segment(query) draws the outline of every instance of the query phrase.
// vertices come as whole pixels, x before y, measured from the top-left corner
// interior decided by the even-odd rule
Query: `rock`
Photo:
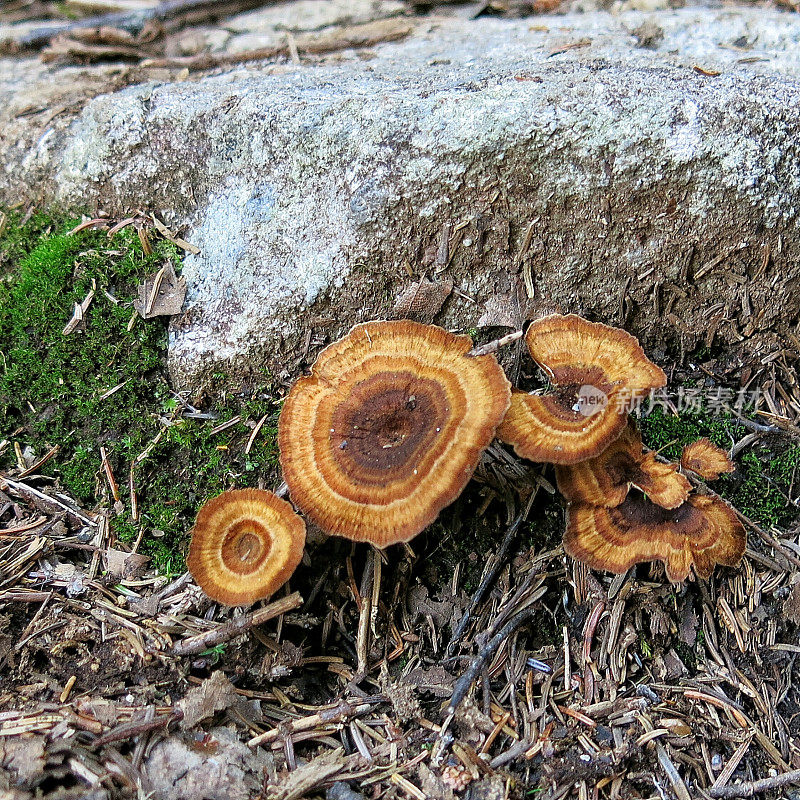
[[[260,748],[252,750],[240,740],[235,731],[219,727],[204,735],[171,736],[161,741],[154,747],[145,764],[144,771],[149,784],[155,789],[152,795],[157,800],[192,800],[203,797],[207,800],[245,800],[256,795],[261,790],[266,776],[274,774],[273,756]]]
[[[395,299],[417,281],[453,282],[454,289],[435,321],[446,326],[470,329],[503,297],[516,298],[511,319],[560,308],[628,327],[658,359],[722,342],[744,360],[775,347],[783,329],[796,323],[800,302],[797,260],[800,183],[800,61],[800,17],[763,8],[573,13],[514,21],[424,18],[406,40],[293,64],[257,64],[181,81],[178,71],[63,70],[57,74],[74,82],[69,90],[38,62],[0,63],[0,124],[6,200],[27,196],[119,212],[149,207],[202,252],[184,259],[188,290],[183,314],[172,321],[169,364],[177,387],[197,385],[213,370],[234,376],[267,368],[276,378],[291,378],[309,354],[308,342],[334,339],[357,321],[389,315]],[[35,112],[37,93],[61,113]],[[237,28],[235,38],[259,32],[255,23]],[[641,31],[661,31],[642,46]],[[114,90],[145,75],[155,79]]]

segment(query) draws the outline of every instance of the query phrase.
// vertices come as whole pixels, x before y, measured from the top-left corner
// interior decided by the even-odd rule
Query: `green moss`
[[[133,313],[131,305],[138,281],[168,259],[178,262],[173,245],[160,241],[151,255],[145,257],[137,235],[129,229],[116,236],[112,245],[102,233],[65,234],[76,220],[59,225],[56,232],[40,234],[38,243],[23,256],[0,290],[0,349],[3,361],[0,376],[0,426],[22,425],[30,434],[58,445],[76,445],[79,440],[94,439],[95,450],[127,414],[134,415],[136,407],[167,393],[166,382],[157,374],[162,371],[166,336],[164,321],[137,321],[130,332],[126,329]],[[66,336],[61,332],[71,317],[75,303],[81,303],[91,290],[95,293],[86,315],[84,329]],[[103,394],[120,383],[122,388],[106,399]]]
[[[62,223],[62,219],[54,218],[44,213],[33,213],[25,220],[18,211],[10,211],[0,210],[0,279],[7,277],[11,269],[36,245],[40,238]]]
[[[174,413],[181,403],[169,390],[165,373],[166,323],[163,319],[143,320],[132,311],[138,283],[169,260],[180,269],[179,255],[169,242],[154,239],[152,254],[144,254],[138,235],[130,227],[109,240],[104,232],[85,231],[73,236],[65,235],[79,220],[34,215],[22,225],[18,214],[8,213],[0,238],[0,269],[5,270],[0,285],[0,439],[16,439],[40,455],[56,444],[61,449],[44,470],[88,507],[111,502],[99,450],[104,447],[117,481],[124,512],[111,518],[112,528],[123,541],[134,541],[144,527],[142,551],[152,555],[164,570],[181,569],[186,535],[198,508],[211,496],[231,486],[256,485],[261,477],[269,482],[275,476],[277,460],[276,434],[278,409],[266,385],[244,394],[227,393],[223,402],[205,408],[215,419],[193,420]],[[83,329],[66,336],[62,333],[76,303],[82,302],[91,289],[95,294],[86,314]],[[140,520],[132,521],[129,476],[133,463]],[[266,420],[248,455],[243,453],[254,423],[266,414]],[[242,420],[216,435],[213,428],[237,415]],[[166,425],[157,445],[142,460],[138,460]],[[10,467],[10,447],[0,467]]]
[[[713,488],[745,515],[762,525],[785,528],[798,518],[797,510],[786,498],[793,486],[796,494],[796,474],[800,468],[800,446],[786,442],[784,437],[765,436],[735,458],[736,472],[723,476],[712,484]],[[650,447],[659,450],[666,458],[679,459],[683,446],[705,436],[719,446],[727,450],[749,432],[737,419],[729,414],[695,413],[668,414],[660,407],[640,420],[644,442]]]

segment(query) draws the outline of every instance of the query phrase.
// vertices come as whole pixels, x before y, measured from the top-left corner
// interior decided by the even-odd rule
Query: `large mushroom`
[[[190,573],[208,596],[225,605],[247,605],[273,594],[288,581],[301,560],[305,543],[306,527],[304,521],[295,513],[290,504],[270,492],[257,489],[241,489],[224,492],[206,503],[199,512],[193,531],[187,563]]]
[[[380,547],[409,540],[431,523],[463,490],[508,407],[511,387],[493,355],[468,356],[472,343],[469,337],[455,335],[435,326],[404,320],[358,324],[343,338],[321,352],[309,376],[298,379],[287,397],[279,419],[280,462],[293,502],[324,531],[358,541],[368,541]]]
[[[717,496],[692,495],[676,509],[668,510],[652,502],[633,489],[622,504],[613,508],[574,503],[568,509],[564,547],[568,554],[593,568],[622,574],[636,563],[655,560],[663,561],[669,581],[680,582],[686,579],[692,566],[699,578],[708,579],[715,565],[736,566],[742,558],[746,544],[746,535],[742,525],[730,507]]]
[[[547,316],[531,324],[524,338],[533,358],[548,376],[553,388],[543,396],[514,391],[509,410],[497,432],[498,438],[512,445],[518,455],[532,461],[570,465],[597,456],[619,437],[625,427],[630,403],[650,390],[666,385],[666,374],[648,359],[636,339],[625,331],[570,314]]]
[[[631,418],[621,436],[597,457],[570,466],[556,465],[556,476],[559,490],[568,501],[615,508],[624,501],[631,487],[641,490],[656,504],[667,509],[677,508],[686,500],[691,488],[688,479],[677,471],[677,465],[659,462],[653,452],[644,453],[640,432]]]

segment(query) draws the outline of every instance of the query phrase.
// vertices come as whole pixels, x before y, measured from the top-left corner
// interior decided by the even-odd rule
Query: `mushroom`
[[[708,579],[717,563],[732,567],[738,565],[746,547],[746,535],[742,525],[731,508],[716,496],[691,495],[676,509],[669,510],[655,504],[635,490],[630,492],[625,501],[613,509],[581,503],[572,504],[568,510],[564,547],[568,554],[593,568],[623,573],[636,563],[654,560],[663,561],[669,581],[680,582],[686,579],[692,566],[699,578]]]
[[[379,547],[409,540],[432,522],[463,490],[508,407],[510,394],[509,382],[493,355],[468,356],[473,343],[469,337],[455,335],[435,326],[402,320],[358,324],[344,337],[321,352],[309,376],[300,378],[291,389],[280,415],[278,434],[281,466],[293,501],[323,531],[357,541],[368,541]]]
[[[729,473],[736,470],[726,451],[715,445],[707,438],[702,438],[684,447],[681,458],[681,466],[690,471],[709,481],[718,479],[722,473]]]
[[[187,565],[192,576],[210,598],[226,605],[247,605],[271,595],[287,582],[300,562],[305,544],[306,526],[301,517],[295,513],[290,504],[268,491],[253,488],[227,491],[207,502],[200,510],[192,534]]]
[[[508,413],[497,431],[498,438],[512,445],[518,455],[529,460],[559,464],[575,464],[600,454],[623,432],[627,418],[627,405],[649,390],[666,385],[666,374],[648,359],[636,339],[625,331],[569,314],[547,316],[531,324],[525,338],[532,357],[547,374],[552,385],[552,390],[542,396],[514,392]]]
[[[571,466],[559,465],[555,467],[558,488],[568,501],[585,503],[607,507],[616,507],[624,501],[631,487],[635,487],[645,493],[654,503],[667,509],[677,508],[686,500],[692,487],[688,479],[677,471],[677,464],[667,464],[657,461],[654,452],[643,453],[641,435],[631,418],[621,436],[599,456]]]

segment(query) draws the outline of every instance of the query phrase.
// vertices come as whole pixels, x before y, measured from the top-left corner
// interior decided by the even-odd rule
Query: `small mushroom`
[[[624,501],[631,487],[639,489],[658,505],[668,509],[676,508],[686,500],[691,488],[688,479],[677,471],[677,464],[666,464],[658,461],[653,452],[643,453],[641,436],[634,422],[631,418],[621,436],[599,456],[571,466],[559,465],[555,467],[558,488],[568,501],[585,503],[607,507],[616,507]]]
[[[193,530],[187,563],[190,573],[209,597],[226,605],[247,605],[271,595],[287,582],[300,562],[305,544],[306,526],[301,517],[295,513],[290,504],[268,491],[256,489],[242,489],[224,492],[206,503],[200,510]]]
[[[509,410],[497,432],[498,438],[512,445],[518,455],[529,460],[559,464],[575,464],[598,455],[620,436],[625,426],[630,403],[650,390],[666,385],[666,374],[648,359],[636,339],[623,330],[592,322],[572,314],[545,317],[531,324],[525,338],[532,357],[548,375],[553,388],[543,396],[514,392]]]
[[[676,509],[667,510],[651,502],[639,492],[631,491],[625,501],[614,509],[580,503],[572,504],[568,509],[564,548],[569,555],[593,568],[622,574],[636,563],[657,560],[663,561],[669,581],[680,582],[686,579],[692,566],[699,578],[708,579],[716,564],[734,567],[741,561],[746,545],[746,535],[743,527],[730,507],[716,496],[692,495]]]
[[[357,541],[368,541],[379,547],[409,540],[433,521],[463,490],[509,405],[510,385],[494,356],[467,356],[472,344],[470,337],[454,335],[436,326],[403,320],[358,324],[346,336],[321,352],[309,376],[300,378],[289,392],[279,419],[280,462],[293,502],[323,531]]]
[[[682,467],[698,475],[705,480],[711,481],[719,478],[722,473],[729,473],[734,471],[735,467],[725,450],[715,445],[707,438],[702,438],[686,446],[683,450],[680,463]]]

